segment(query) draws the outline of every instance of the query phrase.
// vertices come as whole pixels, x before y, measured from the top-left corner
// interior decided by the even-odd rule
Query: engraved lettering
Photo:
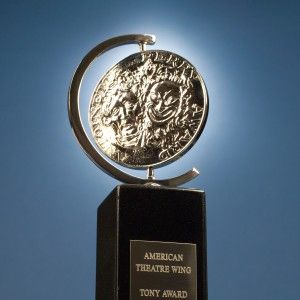
[[[164,290],[162,294],[163,299],[164,298],[177,299],[185,299],[189,296],[188,295],[187,291],[183,290],[182,291],[180,290],[177,291],[173,290]]]
[[[187,266],[171,266],[172,270],[173,273],[182,274],[191,274],[192,272],[192,271],[191,267]]]
[[[144,259],[151,260],[158,260],[175,261],[183,261],[183,254],[164,253],[158,253],[146,252],[144,256]]]
[[[161,290],[155,289],[139,289],[140,293],[140,296],[143,297],[159,297],[160,291]]]

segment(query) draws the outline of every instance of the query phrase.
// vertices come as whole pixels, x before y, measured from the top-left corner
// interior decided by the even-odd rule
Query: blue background
[[[158,172],[161,177],[179,173],[193,166],[199,167],[202,176],[185,186],[204,189],[207,193],[208,261],[209,299],[254,300],[287,300],[300,299],[300,266],[299,141],[299,82],[300,24],[299,1],[174,1],[65,1],[22,0],[16,1],[2,1],[0,12],[1,43],[0,68],[1,93],[0,202],[0,298],[6,300],[31,299],[56,300],[94,299],[95,276],[96,210],[99,204],[118,182],[96,168],[83,153],[72,134],[67,115],[67,90],[74,70],[86,52],[102,41],[113,36],[130,33],[152,33],[157,35],[157,43],[153,48],[169,50],[182,55],[194,64],[205,79],[210,94],[210,110],[207,125],[198,143],[182,159]],[[84,96],[109,65],[138,50],[136,46],[127,46],[103,56],[91,71],[91,80],[83,90]]]

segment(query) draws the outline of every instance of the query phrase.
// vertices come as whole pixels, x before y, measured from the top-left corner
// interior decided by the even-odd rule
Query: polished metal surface
[[[93,94],[90,105],[89,116],[90,124],[94,139],[101,151],[116,162],[129,167],[138,168],[143,168],[151,166],[160,166],[177,158],[190,148],[202,131],[207,115],[207,94],[203,80],[194,67],[185,59],[173,53],[159,50],[151,50],[134,54],[124,59],[107,72],[98,84]]]
[[[70,122],[76,137],[85,152],[92,161],[100,168],[108,174],[121,181],[127,183],[145,184],[150,183],[168,186],[177,186],[185,183],[196,177],[200,173],[194,168],[181,175],[175,177],[164,179],[155,179],[152,167],[171,160],[179,156],[190,147],[199,135],[204,126],[207,114],[208,106],[208,99],[206,90],[203,81],[199,75],[198,79],[201,84],[201,89],[194,92],[197,93],[203,93],[203,108],[198,101],[194,102],[202,108],[202,112],[196,112],[197,116],[194,121],[201,119],[197,126],[195,124],[190,128],[196,128],[191,139],[177,152],[170,152],[167,157],[156,155],[160,160],[155,163],[141,161],[127,166],[140,167],[148,167],[148,171],[149,177],[145,179],[131,175],[123,171],[116,167],[105,158],[102,151],[96,149],[86,133],[80,114],[80,87],[84,76],[88,68],[95,59],[105,52],[115,47],[127,44],[138,44],[143,55],[146,44],[154,44],[156,38],[152,35],[144,35],[138,34],[121,36],[110,39],[101,43],[94,48],[83,58],[76,71],[72,80],[69,91],[68,108]],[[189,94],[184,90],[184,86],[180,88],[181,87],[166,77],[165,81],[152,82],[153,84],[149,91],[145,95],[148,100],[147,104],[150,109],[145,117],[150,122],[140,121],[140,127],[150,123],[161,124],[165,131],[170,131],[166,125],[170,120],[176,118],[177,111],[184,111],[182,104],[177,105],[186,100]],[[93,108],[97,97],[94,97],[91,103],[91,125],[98,123],[93,118],[94,113]],[[146,139],[140,138],[140,145],[148,146]],[[176,56],[188,65],[189,63],[173,53],[175,59]],[[122,161],[112,157],[116,162],[127,165]],[[145,132],[149,135],[149,131],[151,127],[146,126]],[[168,88],[173,96],[169,100],[168,95]],[[162,135],[160,131],[161,127],[157,125],[158,135]],[[130,103],[127,104],[128,112],[132,109]],[[158,93],[162,96],[163,100],[157,97]],[[109,119],[113,119],[112,115],[108,113]],[[168,53],[170,52],[156,51],[158,53]],[[106,124],[104,119],[99,124]],[[94,131],[96,138],[98,132]],[[149,51],[149,53],[155,53],[155,51]],[[129,138],[126,134],[124,139]],[[192,108],[187,106],[188,110]],[[126,145],[129,145],[127,140]],[[139,156],[139,153],[134,154]]]

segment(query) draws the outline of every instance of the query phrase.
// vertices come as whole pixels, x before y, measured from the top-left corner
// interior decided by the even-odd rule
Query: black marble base
[[[98,212],[96,290],[96,300],[182,299],[193,300],[207,300],[206,253],[205,195],[203,191],[138,185],[120,185],[115,188],[99,207]]]

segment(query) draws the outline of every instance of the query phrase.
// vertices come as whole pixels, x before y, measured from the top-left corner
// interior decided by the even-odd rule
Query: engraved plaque
[[[155,299],[178,299],[197,300],[197,269],[196,248],[195,244],[167,242],[150,241],[130,240],[130,300]]]

